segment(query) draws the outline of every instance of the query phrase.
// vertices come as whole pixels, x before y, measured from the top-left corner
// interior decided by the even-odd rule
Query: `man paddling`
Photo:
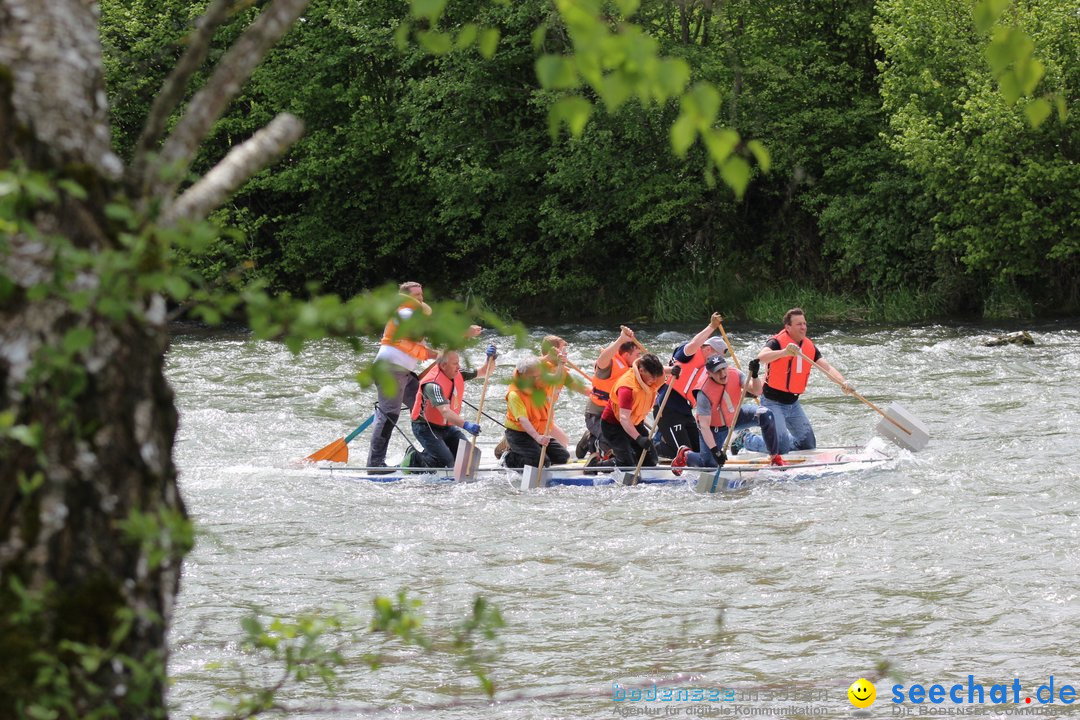
[[[577,445],[576,454],[579,459],[591,452],[601,455],[611,454],[611,447],[602,439],[601,424],[601,417],[610,397],[610,391],[615,384],[641,354],[632,330],[622,325],[618,337],[604,348],[594,364],[594,372],[585,413],[586,431]]]
[[[527,359],[519,362],[512,376],[506,399],[507,407],[504,436],[508,449],[502,457],[507,468],[520,468],[527,466],[538,467],[542,450],[546,445],[545,465],[566,463],[569,459],[568,440],[564,431],[551,420],[553,394],[544,389],[541,378],[541,361],[537,359]]]
[[[819,350],[807,336],[807,323],[804,311],[799,308],[792,308],[784,315],[784,328],[769,340],[757,357],[760,362],[769,364],[764,386],[762,405],[773,412],[780,453],[816,448],[816,438],[812,427],[799,401],[807,386],[812,364],[800,356],[800,351],[812,360],[818,362],[841,386],[846,395],[854,392],[841,373],[824,359]],[[763,438],[755,434],[745,434],[740,445],[751,451],[770,453]]]
[[[681,446],[685,445],[697,452],[700,448],[696,422],[692,408],[695,402],[693,390],[705,374],[704,364],[709,358],[726,353],[726,346],[722,338],[710,336],[720,327],[721,315],[713,314],[708,325],[688,341],[676,348],[672,356],[673,365],[680,367],[680,376],[671,382],[658,394],[657,403],[663,402],[666,392],[674,392],[673,396],[669,399],[659,425],[656,440],[659,453],[666,457],[673,457]]]
[[[730,366],[722,355],[714,355],[705,362],[706,375],[701,378],[694,391],[696,399],[695,413],[701,447],[701,452],[694,452],[687,446],[681,447],[672,462],[672,467],[723,467],[727,459],[724,447],[732,423],[736,429],[753,425],[759,426],[773,465],[787,465],[779,453],[779,446],[773,412],[752,402],[739,405],[745,385],[746,395],[756,397],[762,392],[763,381],[758,375],[760,363],[756,358],[748,364],[749,376]]]
[[[604,439],[612,448],[614,459],[598,464],[628,467],[637,465],[642,449],[647,453],[643,465],[654,467],[657,463],[657,453],[644,421],[654,404],[658,391],[665,381],[665,370],[657,356],[650,353],[639,357],[613,386],[608,404],[601,417],[601,431]]]
[[[367,461],[368,468],[385,467],[385,458],[391,435],[400,415],[400,409],[403,404],[411,410],[418,386],[418,378],[414,371],[418,362],[433,358],[437,353],[422,340],[415,340],[397,336],[400,323],[410,318],[417,309],[427,315],[431,314],[431,309],[424,301],[423,289],[420,283],[411,281],[400,284],[399,289],[402,300],[394,316],[386,324],[375,361],[384,365],[393,378],[393,388],[384,388],[382,382],[377,385],[378,400]],[[477,337],[481,331],[480,326],[472,325],[466,337]]]
[[[497,352],[494,345],[490,345],[486,350],[487,360],[479,371],[460,370],[460,359],[457,351],[443,351],[435,365],[420,378],[412,408],[412,432],[425,449],[417,456],[410,447],[402,462],[402,466],[413,467],[446,468],[453,467],[459,441],[465,438],[463,431],[475,436],[480,433],[480,426],[474,422],[466,421],[461,414],[464,386],[464,381],[479,377],[485,377],[493,371]]]

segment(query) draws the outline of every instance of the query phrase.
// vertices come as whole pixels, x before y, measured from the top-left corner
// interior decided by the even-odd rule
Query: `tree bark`
[[[0,167],[19,182],[4,182],[0,194],[17,195],[16,203],[0,203],[6,235],[0,236],[0,709],[0,714],[24,714],[35,704],[66,717],[82,717],[112,707],[101,717],[165,717],[166,637],[190,535],[172,456],[178,414],[163,369],[168,339],[164,298],[140,287],[138,273],[169,271],[152,246],[137,256],[120,236],[130,228],[105,212],[110,203],[122,203],[123,164],[110,148],[96,4],[85,0],[0,0]],[[190,196],[183,216],[200,220],[247,176],[299,135],[299,121],[289,117],[249,144],[221,169],[229,171]],[[237,68],[221,68],[222,75],[240,83],[307,0],[276,0],[273,15],[256,22],[266,36],[245,34]],[[200,126],[172,139],[188,158],[219,105],[201,105]],[[29,188],[52,185],[56,195],[11,190],[17,183]],[[163,121],[157,112],[145,137],[156,137]],[[163,104],[176,103],[177,91],[173,86]]]

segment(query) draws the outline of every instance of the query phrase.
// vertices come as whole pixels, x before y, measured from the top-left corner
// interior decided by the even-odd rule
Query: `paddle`
[[[463,403],[473,409],[478,411],[485,417],[505,429],[505,425],[502,421],[495,417],[489,414],[466,400],[463,399]]]
[[[326,446],[306,457],[305,460],[315,462],[326,460],[344,463],[348,462],[348,451],[347,444],[370,426],[375,418],[374,414],[367,418],[364,422],[348,435],[342,438],[338,438]],[[430,363],[417,377],[422,377],[435,363]]]
[[[326,446],[306,457],[305,461],[316,462],[327,460],[333,462],[346,463],[348,459],[348,451],[347,444],[353,440],[373,423],[376,415],[372,414],[347,436],[335,440]]]
[[[620,484],[632,486],[637,484],[644,461],[648,452],[648,448],[643,448],[639,456],[639,459],[633,474],[629,481],[626,481],[624,473],[619,473],[616,478]],[[651,438],[658,427],[666,405],[669,399],[674,393],[669,390],[662,401],[655,417],[653,426],[650,430],[647,437]]]
[[[724,464],[719,464],[710,478],[707,472],[699,473],[697,484],[693,486],[697,492],[710,493],[715,493],[718,486]],[[741,387],[740,395],[734,416],[728,428],[728,432],[722,450],[726,456],[733,438],[740,410],[750,383],[751,379],[748,375],[745,382]]]
[[[736,369],[741,370],[741,366],[738,360],[732,344],[729,339],[723,326],[723,316],[719,313],[713,313],[712,318],[716,326],[719,330],[731,356]]]
[[[520,489],[527,490],[544,486],[544,465],[546,458],[546,452],[551,441],[549,437],[548,444],[543,444],[537,467],[524,466]],[[553,395],[548,418],[543,432],[543,436],[548,436],[554,419],[554,411],[562,386],[557,386]]]
[[[929,435],[925,425],[909,411],[897,403],[891,405],[888,412],[884,411],[858,393],[848,385],[851,394],[882,416],[884,420],[879,422],[877,428],[880,433],[900,445],[913,451],[919,451],[925,447],[929,439]],[[822,366],[804,353],[800,349],[797,354],[809,362],[826,375],[835,383],[843,388],[844,383],[838,380]],[[885,421],[898,428],[899,432],[895,431]]]
[[[567,359],[564,361],[567,366],[574,370],[578,373],[590,383],[592,382],[593,378],[577,366],[572,362]]]
[[[462,468],[455,468],[455,479],[459,481],[472,477],[474,471],[473,464],[473,459],[477,438],[474,437],[468,444],[468,448],[464,465]],[[479,425],[483,415],[483,408],[490,379],[494,369],[495,355],[489,357],[490,366],[485,376],[477,412],[476,424]],[[492,351],[494,351],[494,345],[492,345]]]

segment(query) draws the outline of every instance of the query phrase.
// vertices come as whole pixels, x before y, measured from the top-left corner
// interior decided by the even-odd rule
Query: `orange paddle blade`
[[[348,449],[345,438],[338,438],[328,445],[305,458],[308,461],[315,462],[327,460],[333,462],[346,463],[348,460]]]

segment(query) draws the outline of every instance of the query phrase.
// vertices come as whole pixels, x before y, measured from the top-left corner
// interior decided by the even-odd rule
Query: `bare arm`
[[[635,339],[633,331],[625,326],[621,326],[619,337],[603,349],[594,366],[596,370],[600,370],[610,367],[615,354],[623,343],[632,341]]]
[[[850,394],[853,389],[851,385],[846,381],[845,377],[826,360],[820,357],[815,363],[828,374],[840,385],[846,394]]]
[[[446,422],[450,425],[460,427],[464,427],[465,420],[458,413],[451,409],[450,404],[442,405],[436,407]]]
[[[715,439],[710,424],[710,416],[703,416],[699,414],[695,416],[695,418],[702,437],[704,439],[706,447],[711,451],[715,446]]]
[[[709,324],[693,337],[684,347],[683,352],[686,356],[690,356],[696,353],[710,336],[717,330],[719,314],[714,313]]]
[[[619,413],[619,423],[622,428],[631,439],[636,439],[640,434],[635,426],[631,423],[631,413],[630,409],[624,408],[620,408]]]

